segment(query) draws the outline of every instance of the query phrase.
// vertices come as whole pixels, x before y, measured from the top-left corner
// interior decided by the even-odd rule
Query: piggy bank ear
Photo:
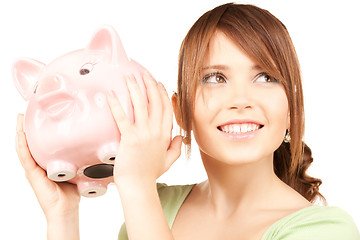
[[[127,56],[123,46],[117,33],[113,27],[107,25],[98,29],[93,36],[87,48],[91,50],[100,50],[104,51],[111,56],[111,59],[114,64],[120,64],[129,62],[129,60]]]
[[[22,96],[25,100],[29,100],[31,96],[33,93],[34,87],[37,81],[38,77],[43,70],[45,66],[46,65],[38,61],[31,59],[19,59],[14,62],[14,63],[12,67],[12,73],[14,82],[17,89]]]

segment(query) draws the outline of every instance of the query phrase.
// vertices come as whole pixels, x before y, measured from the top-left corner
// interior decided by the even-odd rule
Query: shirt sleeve
[[[290,219],[275,231],[272,239],[281,240],[337,240],[341,239],[352,240],[360,240],[360,234],[351,216],[342,209],[335,207],[321,207],[309,212],[309,211]]]
[[[118,240],[128,240],[128,238],[125,224],[124,222],[123,225],[122,225],[118,236]]]

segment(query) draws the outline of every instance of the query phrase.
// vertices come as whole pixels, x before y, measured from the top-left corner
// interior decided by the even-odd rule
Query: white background
[[[46,239],[46,224],[45,219],[17,158],[14,146],[16,119],[17,113],[26,111],[26,104],[14,87],[10,70],[13,59],[21,56],[34,58],[47,64],[56,57],[73,50],[85,47],[96,29],[103,24],[110,24],[117,30],[130,57],[136,60],[150,70],[157,80],[162,81],[170,94],[176,90],[177,68],[177,55],[182,40],[193,23],[206,11],[227,1],[184,0],[180,1],[120,1],[105,0],[99,1],[84,0],[68,1],[13,0],[0,2],[0,55],[1,103],[0,145],[1,149],[0,200],[1,235],[8,239]],[[360,226],[360,168],[359,158],[360,88],[359,66],[360,48],[360,20],[358,0],[328,1],[280,1],[259,0],[247,1],[269,10],[286,25],[296,47],[302,68],[305,100],[306,122],[305,142],[313,149],[314,162],[310,168],[310,174],[323,180],[321,191],[327,199],[329,204],[341,207],[352,215],[357,225]],[[110,186],[105,196],[94,199],[82,198],[80,208],[81,239],[116,239],[123,217],[119,198],[115,186]],[[178,184],[198,182],[205,178],[197,152],[194,150],[192,158],[189,162],[182,156],[172,168],[159,180],[171,184]]]

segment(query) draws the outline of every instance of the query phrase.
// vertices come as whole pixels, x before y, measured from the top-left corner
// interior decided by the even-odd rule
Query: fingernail
[[[23,114],[19,114],[18,113],[17,118],[16,130],[19,131],[22,129],[23,129]]]
[[[17,117],[17,121],[19,121],[23,118],[23,114],[18,113]]]
[[[128,79],[126,80],[130,83],[136,83],[136,79],[134,75],[133,74],[129,74],[126,79]]]
[[[149,77],[151,77],[150,73],[148,72],[150,71],[145,71],[144,74],[144,76]]]
[[[144,79],[152,81],[156,83],[157,83],[157,82],[154,77],[153,77],[149,71],[145,71],[144,74]]]
[[[111,91],[107,92],[107,97],[110,98],[114,98],[114,93],[112,89]]]
[[[143,78],[147,80],[150,80],[151,78],[151,76],[149,72],[147,71],[145,71],[143,75]]]
[[[166,90],[166,89],[162,83],[160,82],[158,82],[158,84],[162,90],[163,89],[165,92]]]
[[[111,102],[115,101],[116,97],[117,98],[116,94],[114,90],[112,90],[107,93],[107,97],[108,101],[112,101]]]

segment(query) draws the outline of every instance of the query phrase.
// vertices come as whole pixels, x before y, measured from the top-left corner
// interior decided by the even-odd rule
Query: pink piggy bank
[[[24,129],[30,151],[39,166],[46,170],[49,179],[58,182],[66,181],[76,184],[81,195],[88,197],[94,197],[102,195],[106,192],[108,183],[113,182],[113,165],[120,139],[120,134],[107,103],[107,95],[112,89],[116,93],[126,114],[134,122],[133,111],[125,79],[130,74],[134,74],[146,98],[145,88],[142,78],[145,69],[140,65],[127,57],[122,44],[115,30],[109,26],[104,26],[97,31],[86,48],[68,53],[56,59],[47,65],[32,59],[18,59],[13,66],[13,79],[18,90],[22,96],[28,103],[24,121]]]

